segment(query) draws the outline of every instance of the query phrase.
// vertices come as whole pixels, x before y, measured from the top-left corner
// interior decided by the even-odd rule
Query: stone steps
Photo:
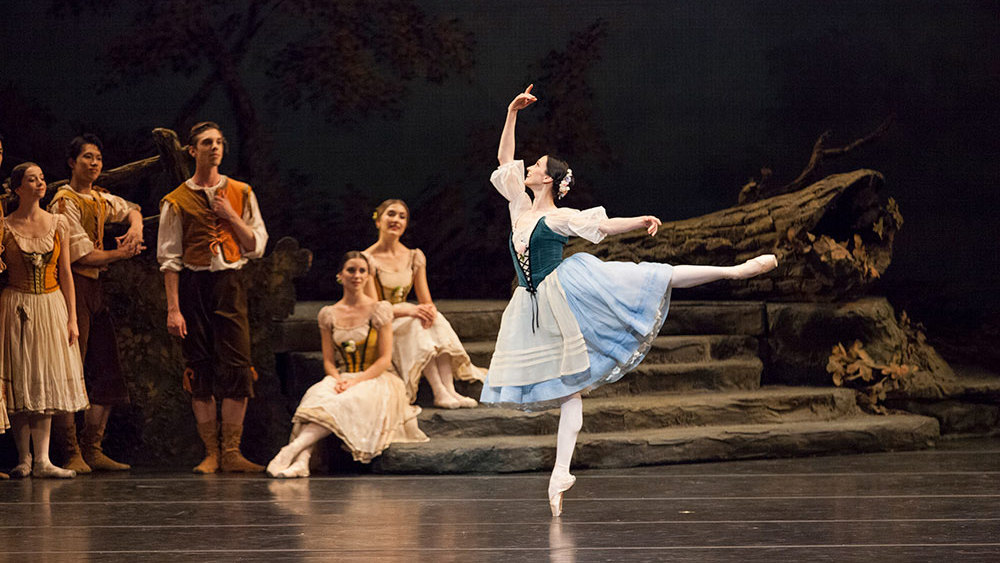
[[[766,313],[763,302],[694,302],[674,301],[660,333],[643,363],[616,383],[601,386],[584,399],[584,425],[574,457],[574,467],[626,467],[650,464],[925,448],[939,436],[938,422],[933,418],[908,415],[867,417],[858,408],[852,391],[830,387],[762,387],[761,338],[765,335]],[[373,462],[373,470],[390,473],[443,473],[548,470],[553,466],[559,410],[532,412],[486,407],[452,410],[434,409],[428,384],[421,383],[416,403],[424,407],[419,425],[432,439],[426,444],[395,444]],[[315,316],[325,303],[305,302],[297,304],[295,314],[276,326],[286,394],[298,397],[323,374]],[[488,368],[506,300],[435,302],[461,339],[475,365]],[[455,381],[458,392],[478,398],[481,384]]]
[[[799,388],[776,387],[749,392],[660,394],[605,398],[588,398],[584,400],[583,433],[617,432],[670,427],[770,423],[830,420],[860,414],[853,391],[839,388]],[[526,435],[553,435],[557,430],[559,415],[558,409],[527,413],[520,410],[482,407],[474,409],[455,409],[425,408],[419,418],[419,427],[434,440],[439,438]]]
[[[736,335],[757,337],[764,334],[764,305],[760,302],[715,302],[673,301],[660,335]],[[468,345],[474,342],[494,341],[499,328],[500,319],[507,302],[495,300],[443,300],[435,302],[440,312],[444,314],[464,344]],[[293,315],[284,320],[276,322],[276,333],[274,342],[275,352],[319,351],[318,331],[316,318],[319,311],[327,302],[297,302]]]
[[[590,394],[591,397],[619,397],[660,392],[725,391],[753,390],[759,387],[763,366],[757,357],[743,357],[735,359],[677,363],[658,363],[644,362],[617,382],[601,386]],[[289,354],[284,368],[286,389],[291,396],[300,396],[311,385],[323,377],[322,353],[318,352],[295,352]],[[465,395],[478,398],[482,388],[481,383],[456,381],[456,390]],[[421,380],[417,402],[421,406],[432,406],[432,399],[428,385]]]
[[[723,360],[735,358],[756,357],[759,353],[759,344],[755,337],[743,335],[676,335],[672,336],[660,336],[655,339],[644,361],[652,363],[688,363],[713,360]],[[462,342],[473,364],[484,368],[488,368],[495,346],[494,340]]]
[[[933,418],[911,415],[875,416],[856,415],[834,420],[805,422],[675,427],[619,432],[580,433],[572,467],[611,468],[658,464],[845,453],[856,453],[926,448],[939,437],[938,422]],[[373,462],[373,470],[385,473],[438,473],[505,472],[550,470],[554,463],[555,435],[543,436],[504,436],[433,438],[430,442],[417,444],[394,444]]]

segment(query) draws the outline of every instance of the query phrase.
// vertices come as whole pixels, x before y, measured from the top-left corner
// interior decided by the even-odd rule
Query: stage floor
[[[1000,561],[1000,439],[940,443],[936,449],[913,452],[579,471],[577,485],[567,494],[564,517],[551,520],[545,498],[547,474],[524,474],[462,476],[333,476],[283,481],[252,477],[145,473],[80,477],[71,481],[29,480],[0,482],[0,558],[8,561],[297,560],[324,561],[628,561],[880,561]]]

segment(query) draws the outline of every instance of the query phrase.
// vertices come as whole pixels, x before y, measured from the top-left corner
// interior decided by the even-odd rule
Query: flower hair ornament
[[[562,199],[570,190],[569,184],[573,181],[573,174],[571,169],[567,168],[566,173],[559,183],[558,194],[558,199]]]

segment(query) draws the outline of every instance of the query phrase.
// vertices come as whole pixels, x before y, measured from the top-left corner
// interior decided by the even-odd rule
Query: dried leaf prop
[[[875,361],[865,349],[861,341],[857,340],[847,349],[841,342],[833,347],[826,368],[832,379],[833,384],[838,387],[850,387],[859,391],[859,398],[864,400],[863,407],[875,413],[888,414],[884,404],[889,392],[897,390],[908,380],[922,371],[919,359],[919,351],[926,338],[919,324],[913,322],[904,310],[899,320],[899,324],[903,329],[903,338],[888,364]]]

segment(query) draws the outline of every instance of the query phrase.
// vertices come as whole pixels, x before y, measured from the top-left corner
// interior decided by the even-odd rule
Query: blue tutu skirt
[[[604,262],[587,253],[577,253],[563,261],[556,269],[558,275],[547,278],[543,283],[555,282],[560,283],[570,309],[578,324],[586,345],[589,367],[582,371],[526,385],[491,386],[488,377],[480,399],[483,403],[529,410],[539,410],[558,406],[560,399],[578,392],[586,393],[604,384],[615,382],[639,364],[648,352],[666,317],[670,299],[672,265],[655,263]]]

